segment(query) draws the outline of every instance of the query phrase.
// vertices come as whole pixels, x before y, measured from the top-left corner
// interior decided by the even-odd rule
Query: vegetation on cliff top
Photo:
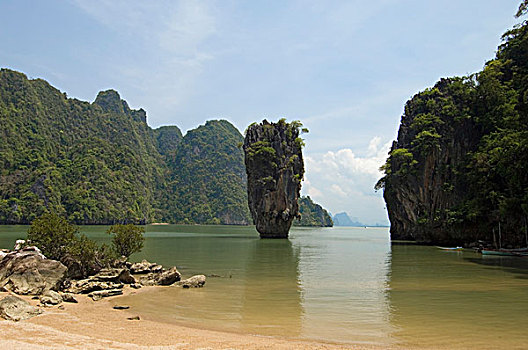
[[[319,205],[314,202],[309,196],[299,198],[299,212],[301,216],[300,218],[293,221],[293,226],[309,226],[332,227],[333,225],[333,221],[331,217],[326,210]]]
[[[183,138],[180,130],[172,125],[153,130],[146,124],[146,113],[142,110],[131,110],[115,90],[101,91],[93,103],[71,99],[41,79],[29,80],[24,74],[7,69],[0,69],[0,223],[29,223],[46,212],[55,212],[78,224],[145,223],[159,221],[201,223],[249,223],[249,217],[245,194],[246,189],[242,153],[236,146],[243,139],[239,131],[226,121],[209,122],[203,127],[190,131]]]
[[[481,72],[465,77],[442,79],[434,86],[416,95],[406,104],[397,141],[393,146],[386,163],[382,168],[386,175],[377,183],[376,188],[385,187],[385,194],[394,235],[405,235],[407,230],[412,234],[406,238],[428,241],[465,242],[478,239],[493,241],[500,222],[504,241],[514,245],[526,245],[525,236],[528,222],[528,173],[525,168],[528,161],[528,24],[524,21],[504,34],[495,58],[487,63]],[[517,16],[526,14],[527,1],[523,1]],[[406,209],[407,213],[399,212],[398,206],[413,205]],[[431,199],[422,193],[431,193]],[[408,198],[416,197],[413,204]],[[416,186],[417,190],[413,191],[410,186]]]

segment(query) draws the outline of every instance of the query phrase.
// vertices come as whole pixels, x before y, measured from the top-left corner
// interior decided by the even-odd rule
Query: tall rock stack
[[[302,124],[296,121],[289,123],[282,119],[275,123],[271,123],[266,120],[259,124],[255,123],[248,127],[243,145],[248,183],[248,202],[252,217],[261,238],[287,238],[293,220],[299,216],[299,209],[298,202],[304,170],[302,151],[303,141],[299,136]]]

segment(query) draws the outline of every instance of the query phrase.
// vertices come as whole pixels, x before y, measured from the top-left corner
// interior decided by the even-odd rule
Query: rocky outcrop
[[[476,148],[481,137],[480,130],[472,118],[453,118],[452,115],[464,115],[470,113],[468,109],[471,104],[467,96],[460,96],[460,84],[470,84],[460,79],[442,79],[433,88],[417,95],[407,102],[400,126],[397,140],[393,144],[385,168],[386,175],[379,184],[384,186],[384,196],[391,225],[391,240],[410,240],[430,244],[461,244],[476,239],[471,234],[469,226],[462,227],[457,224],[457,209],[468,197],[469,186],[465,166],[468,162],[468,157]]]
[[[118,268],[107,268],[103,269],[96,274],[85,279],[79,280],[72,280],[65,291],[76,294],[87,294],[95,300],[99,300],[102,297],[117,295],[115,290],[122,289],[126,283],[136,289],[141,287],[141,285],[148,286],[164,286],[173,284],[181,279],[181,275],[177,268],[164,269],[161,265],[144,260],[137,263],[120,262],[117,264]],[[105,293],[93,293],[101,291],[109,291],[113,292]]]
[[[298,202],[302,179],[304,174],[304,166],[302,152],[303,141],[299,136],[300,122],[287,123],[282,119],[276,123],[270,123],[266,120],[259,124],[251,124],[246,131],[243,147],[245,154],[245,160],[248,185],[248,202],[252,217],[257,230],[262,238],[287,238],[289,230],[294,219],[298,217]]]
[[[62,297],[58,292],[52,291],[48,291],[44,293],[44,294],[40,296],[39,300],[41,304],[46,306],[57,305],[63,302],[63,298]]]
[[[55,260],[47,259],[41,253],[39,249],[35,247],[28,247],[7,253],[0,261],[0,288],[11,291],[17,294],[23,294],[38,295],[50,289],[57,289],[64,278],[67,268],[61,263]]]
[[[88,296],[93,299],[91,300],[97,301],[101,300],[103,298],[113,296],[122,295],[124,290],[117,288],[116,289],[112,289],[100,290],[89,293]]]
[[[206,281],[206,276],[204,275],[196,275],[187,279],[174,283],[174,286],[176,286],[184,288],[199,288],[203,287]]]
[[[26,301],[20,298],[15,296],[10,295],[0,300],[0,316],[6,320],[19,321],[31,318],[38,315],[43,311],[36,307],[32,306]]]

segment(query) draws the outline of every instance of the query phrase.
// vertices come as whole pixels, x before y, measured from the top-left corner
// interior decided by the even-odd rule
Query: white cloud
[[[196,81],[207,63],[215,58],[215,54],[205,47],[207,41],[217,33],[215,13],[209,2],[187,1],[158,1],[154,2],[121,0],[75,0],[75,4],[87,14],[106,28],[119,39],[119,46],[112,50],[85,52],[81,53],[82,59],[100,61],[106,72],[110,85],[116,88],[128,98],[132,106],[136,103],[146,106],[149,115],[163,115],[172,114],[194,94]]]
[[[310,180],[303,185],[303,193],[309,195],[315,200],[334,213],[345,211],[367,223],[386,223],[386,214],[384,208],[384,203],[380,193],[376,193],[373,187],[382,174],[379,169],[386,159],[392,142],[382,143],[381,137],[377,136],[372,138],[366,148],[364,157],[350,149],[346,148],[334,152],[330,151],[323,154],[306,156],[305,161]]]

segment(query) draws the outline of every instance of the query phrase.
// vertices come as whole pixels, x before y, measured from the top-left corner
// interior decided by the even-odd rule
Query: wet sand
[[[354,345],[331,344],[224,332],[191,328],[147,320],[128,320],[127,318],[137,316],[133,309],[125,310],[116,310],[112,307],[120,304],[120,296],[108,298],[95,302],[83,295],[76,295],[78,303],[61,303],[65,307],[61,310],[56,306],[43,308],[45,313],[28,320],[17,322],[0,320],[0,349],[7,349],[164,349],[194,349],[198,350],[235,349],[361,349],[381,349],[378,347],[358,344]],[[148,293],[149,289],[161,287],[145,287],[139,290],[125,289],[125,296],[134,293]],[[21,297],[36,306],[39,300],[33,300],[29,297]],[[8,293],[0,292],[0,299],[8,295]]]

